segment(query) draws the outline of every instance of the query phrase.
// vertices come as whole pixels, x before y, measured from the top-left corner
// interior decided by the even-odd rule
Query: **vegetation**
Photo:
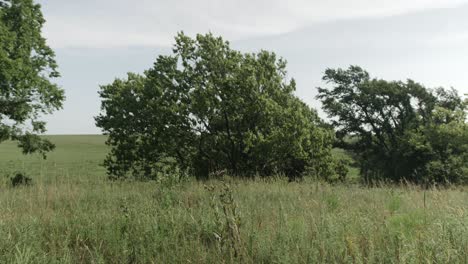
[[[102,101],[102,113],[96,118],[97,126],[110,136],[107,142],[112,148],[105,163],[111,177],[125,177],[129,174],[136,178],[157,179],[162,167],[172,166],[204,178],[217,171],[225,171],[232,175],[252,176],[256,175],[269,176],[279,173],[294,177],[307,173],[317,176],[334,174],[330,152],[334,132],[323,124],[316,112],[294,96],[295,82],[286,78],[286,62],[270,52],[262,51],[256,54],[244,54],[231,49],[228,43],[210,34],[200,35],[192,39],[181,33],[176,38],[173,55],[159,57],[152,68],[143,75],[130,74],[126,80],[116,79],[113,84],[102,86],[100,94]]]
[[[468,183],[468,141],[467,104],[454,89],[448,90],[441,88],[431,90],[411,80],[406,82],[371,79],[368,73],[356,65],[346,69],[328,69],[323,79],[328,83],[328,88],[319,88],[318,98],[331,118],[331,126],[325,124],[312,109],[293,95],[295,81],[286,82],[286,63],[271,53],[264,51],[257,54],[244,54],[230,49],[228,43],[211,35],[200,35],[194,40],[182,34],[177,35],[173,56],[160,56],[152,68],[143,75],[129,74],[128,78],[101,87],[102,112],[96,119],[97,123],[109,136],[107,143],[112,149],[105,162],[110,178],[124,178],[130,175],[142,179],[159,179],[162,175],[183,173],[206,178],[220,171],[231,175],[256,176],[269,176],[283,174],[292,177],[307,175],[332,181],[346,179],[349,164],[357,161],[363,181],[369,183],[384,181],[421,183]],[[351,152],[355,160],[338,159],[330,154],[332,144]],[[338,142],[334,141],[332,126],[336,131]]]
[[[468,169],[468,100],[463,101],[455,90],[429,89],[411,80],[404,82],[373,79],[360,67],[352,66],[348,69],[327,69],[324,78],[328,86],[319,90],[318,98],[331,119],[329,124],[320,119],[316,112],[294,95],[295,80],[287,78],[286,62],[271,52],[244,53],[231,49],[228,42],[211,34],[198,35],[193,39],[181,33],[177,35],[172,55],[159,56],[153,66],[142,75],[131,73],[127,77],[101,87],[102,112],[94,119],[107,136],[39,136],[46,131],[42,117],[62,107],[65,92],[52,81],[59,75],[53,53],[40,33],[45,21],[37,4],[32,0],[0,0],[0,245],[0,263],[468,263]],[[357,166],[364,181],[373,185],[358,185]],[[56,143],[59,148],[45,159],[46,152],[53,150]]]
[[[443,189],[431,188],[427,190],[411,185],[364,188],[357,185],[340,184],[334,185],[314,181],[288,182],[281,178],[242,180],[225,178],[224,183],[217,181],[199,181],[189,180],[175,185],[133,181],[107,181],[106,172],[99,164],[108,152],[104,136],[52,136],[47,138],[58,146],[44,161],[40,156],[22,156],[12,142],[5,142],[0,150],[0,167],[5,176],[20,169],[33,179],[33,185],[12,188],[7,177],[1,184],[0,199],[0,263],[267,263],[466,263],[468,255],[468,188],[459,186]]]
[[[46,45],[46,41],[41,35],[41,29],[45,21],[42,15],[39,5],[34,4],[32,0],[0,0],[0,137],[0,143],[11,138],[17,141],[25,154],[38,151],[44,154],[54,148],[54,144],[36,135],[46,131],[45,122],[39,120],[42,116],[60,108],[64,99],[64,91],[50,80],[59,76],[54,58],[54,52]]]
[[[364,180],[368,182],[385,180],[398,181],[404,180],[420,183],[436,182],[441,183],[451,183],[468,182],[468,131],[467,114],[468,106],[454,89],[448,90],[441,88],[430,90],[413,81],[402,82],[371,79],[368,73],[359,67],[353,65],[348,69],[328,69],[323,79],[332,87],[319,89],[318,99],[323,103],[323,108],[331,117],[342,147],[355,153],[358,159]]]

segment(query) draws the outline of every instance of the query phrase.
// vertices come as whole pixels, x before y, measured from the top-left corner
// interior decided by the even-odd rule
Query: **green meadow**
[[[38,155],[23,156],[12,141],[0,144],[0,166],[1,172],[0,195],[0,263],[468,263],[468,188],[460,186],[440,189],[434,187],[427,190],[411,185],[398,186],[394,185],[368,188],[352,182],[333,185],[306,178],[302,183],[290,182],[282,178],[241,180],[227,177],[206,181],[187,179],[181,183],[157,182],[107,181],[104,167],[100,166],[108,149],[104,144],[105,136],[49,136],[58,148],[44,160]],[[19,170],[33,179],[30,186],[11,187],[9,177]]]

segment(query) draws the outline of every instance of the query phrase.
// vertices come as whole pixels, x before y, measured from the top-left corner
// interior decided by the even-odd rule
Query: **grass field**
[[[1,171],[0,194],[0,263],[468,263],[468,189],[464,187],[424,191],[414,186],[367,188],[354,184],[331,185],[307,180],[300,183],[289,183],[283,179],[242,181],[229,179],[205,182],[190,180],[176,185],[135,182],[110,182],[106,180],[105,171],[100,165],[107,151],[103,136],[50,136],[58,147],[45,161],[36,156],[22,156],[11,142],[0,144],[0,167]],[[33,185],[14,188],[10,186],[7,176],[22,170],[33,179]]]

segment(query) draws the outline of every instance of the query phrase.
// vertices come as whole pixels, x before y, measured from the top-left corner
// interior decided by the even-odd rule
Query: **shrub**
[[[32,184],[32,179],[21,172],[17,172],[13,175],[15,176],[10,177],[10,181],[12,186],[14,187],[25,186]]]

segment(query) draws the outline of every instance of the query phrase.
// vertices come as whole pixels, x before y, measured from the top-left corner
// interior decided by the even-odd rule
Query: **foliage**
[[[433,120],[420,129],[424,139],[422,142],[419,136],[409,138],[410,143],[415,145],[422,153],[418,152],[427,162],[424,172],[428,180],[434,182],[448,182],[453,183],[464,182],[468,182],[468,125],[466,122],[466,114],[462,109],[451,110],[441,107],[436,107],[433,112]]]
[[[34,4],[32,0],[0,0],[0,7],[0,142],[10,139],[19,141],[19,146],[25,154],[39,152],[44,154],[54,148],[53,144],[36,134],[45,132],[45,122],[38,120],[42,116],[60,108],[64,99],[64,92],[50,80],[58,77],[57,67],[52,49],[47,46],[46,41],[41,35],[41,28],[45,22],[38,4]]]
[[[101,87],[102,111],[96,119],[97,126],[110,136],[107,143],[112,149],[105,162],[109,174],[115,177],[125,177],[131,174],[135,177],[152,178],[157,174],[157,163],[166,158],[174,158],[181,169],[188,169],[195,175],[205,177],[212,172],[226,170],[232,175],[271,175],[275,173],[282,173],[292,177],[301,175],[306,170],[320,175],[324,173],[323,166],[330,158],[330,148],[333,137],[331,130],[325,127],[315,111],[294,96],[295,82],[287,79],[286,62],[266,50],[255,54],[245,54],[231,49],[228,42],[211,34],[198,35],[194,40],[181,33],[177,37],[172,56],[159,56],[152,68],[145,72],[144,76],[129,74],[126,80],[117,79],[112,84]]]
[[[349,161],[345,159],[337,159],[336,162],[335,169],[336,175],[337,173],[338,179],[342,182],[344,182],[345,181],[349,171]]]
[[[468,125],[466,121],[466,112],[467,106],[454,89],[448,90],[441,88],[430,90],[411,80],[406,82],[371,79],[368,73],[359,67],[351,66],[348,70],[336,69],[327,69],[323,79],[332,86],[328,88],[320,88],[318,97],[323,104],[323,108],[332,119],[332,123],[336,128],[341,147],[351,150],[358,155],[362,175],[366,181],[388,179],[394,181],[407,180],[415,182],[458,182],[467,180],[468,160]]]

